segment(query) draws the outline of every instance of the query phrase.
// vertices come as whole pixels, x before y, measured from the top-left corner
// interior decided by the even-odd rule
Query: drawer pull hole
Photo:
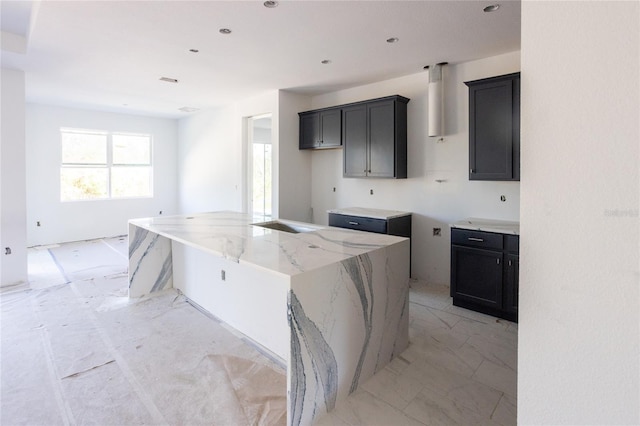
[[[358,222],[352,221],[347,222],[351,225],[358,226],[359,224]]]
[[[469,237],[468,240],[470,241],[483,242],[485,241],[481,238],[479,238]]]

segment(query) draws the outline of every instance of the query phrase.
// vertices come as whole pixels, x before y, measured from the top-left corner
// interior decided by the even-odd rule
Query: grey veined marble
[[[291,222],[311,231],[295,234],[252,225],[265,219],[232,212],[220,212],[196,215],[130,220],[130,297],[136,297],[173,286],[179,289],[193,301],[265,348],[287,365],[288,425],[308,425],[316,423],[367,379],[385,366],[408,346],[409,240],[399,237]]]

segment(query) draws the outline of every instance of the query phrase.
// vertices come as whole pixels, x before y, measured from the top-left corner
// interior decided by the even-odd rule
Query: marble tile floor
[[[172,290],[152,298],[130,301],[126,297],[127,240],[119,237],[29,249],[29,285],[1,290],[0,301],[2,312],[1,335],[0,424],[223,424],[283,424],[284,368],[224,325],[199,312]],[[517,324],[452,306],[447,287],[412,280],[410,296],[410,347],[318,422],[323,425],[516,425]]]

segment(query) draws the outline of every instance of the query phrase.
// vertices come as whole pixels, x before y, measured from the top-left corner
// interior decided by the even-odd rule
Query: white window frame
[[[63,200],[62,197],[62,185],[60,180],[60,199],[62,203],[73,202],[138,199],[148,199],[153,198],[154,190],[154,152],[153,135],[144,133],[118,132],[113,132],[91,129],[65,128],[61,128],[60,131],[61,138],[60,143],[60,171],[66,168],[70,169],[77,168],[103,168],[107,170],[107,195],[103,197]],[[65,133],[75,133],[93,135],[102,135],[106,136],[106,162],[97,164],[89,163],[65,163],[62,159],[62,135]],[[127,196],[114,196],[112,193],[112,167],[150,167],[149,195]],[[113,162],[113,136],[130,136],[147,137],[149,141],[149,148],[150,152],[148,164],[122,164]]]

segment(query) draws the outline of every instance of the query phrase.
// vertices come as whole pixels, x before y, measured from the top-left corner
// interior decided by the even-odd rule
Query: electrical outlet
[[[336,188],[334,186],[333,188],[333,192],[336,192]]]
[[[39,221],[37,221],[37,227],[40,227],[41,226],[41,222]]]
[[[433,236],[441,236],[441,228],[433,228]]]
[[[162,215],[163,213],[163,212],[161,209],[159,212],[159,215]]]
[[[374,191],[373,193],[373,189],[370,189],[370,195],[373,195]]]
[[[10,247],[6,247],[5,250],[5,255],[10,255],[12,252]]]
[[[226,272],[225,270],[221,270],[221,280],[224,281],[226,280]]]

